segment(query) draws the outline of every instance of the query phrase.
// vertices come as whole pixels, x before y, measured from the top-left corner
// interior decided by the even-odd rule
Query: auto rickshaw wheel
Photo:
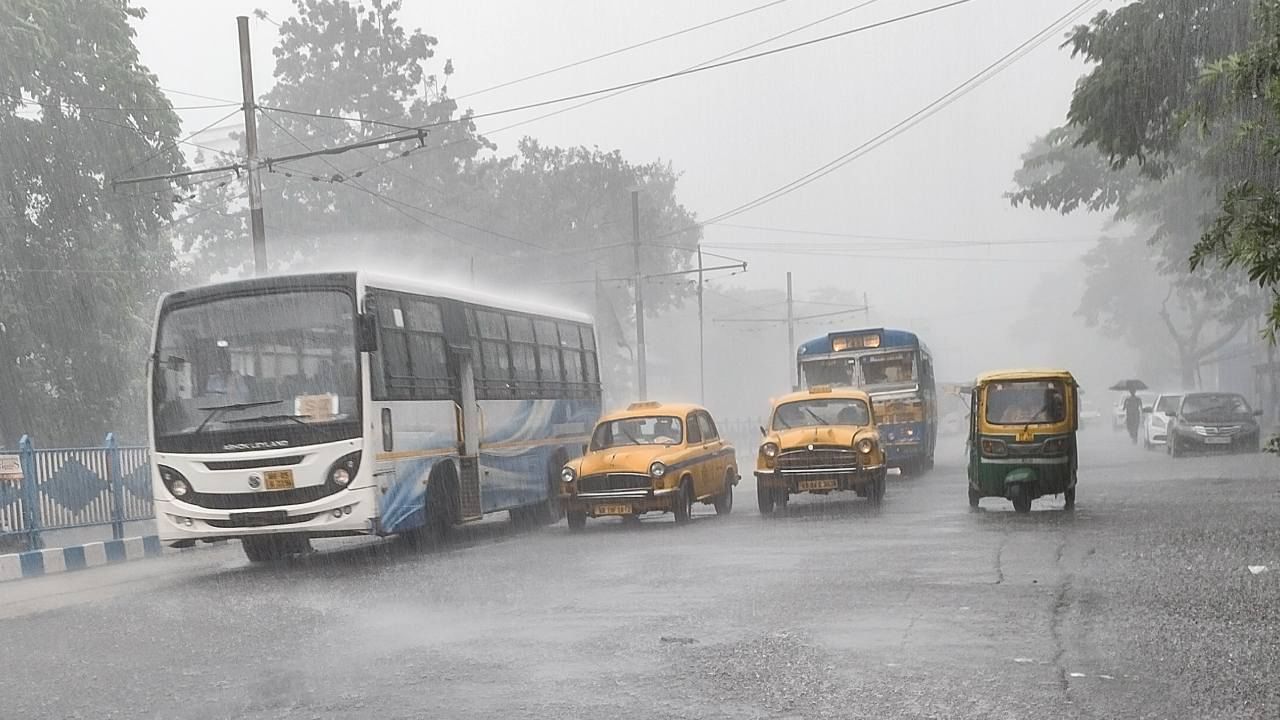
[[[979,508],[981,497],[979,493],[971,487],[968,490],[968,496],[969,506],[972,508]]]
[[[1065,490],[1064,493],[1065,504],[1064,509],[1069,510],[1074,510],[1076,491],[1075,487],[1070,488]]]
[[[758,482],[757,487],[757,494],[758,508],[761,515],[770,515],[774,512],[775,506],[775,494],[772,489]]]
[[[1031,496],[1024,494],[1020,494],[1011,499],[1016,513],[1030,513],[1032,502]]]

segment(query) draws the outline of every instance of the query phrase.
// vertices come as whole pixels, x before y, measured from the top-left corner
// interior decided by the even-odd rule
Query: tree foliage
[[[167,185],[135,186],[114,193],[110,181],[130,172],[160,173],[181,170],[185,163],[175,144],[179,122],[153,76],[140,62],[129,22],[143,17],[143,11],[119,0],[0,0],[0,223],[0,442],[12,445],[26,432],[45,444],[97,441],[106,430],[125,431],[140,440],[142,403],[137,402],[143,374],[146,340],[157,289],[165,283],[174,257],[165,229],[173,210],[172,190]]]

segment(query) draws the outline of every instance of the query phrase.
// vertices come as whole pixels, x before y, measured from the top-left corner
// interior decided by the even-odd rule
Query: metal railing
[[[8,454],[0,464],[12,468],[15,457],[19,473],[0,476],[0,548],[34,550],[44,548],[44,532],[110,525],[114,539],[125,537],[125,523],[151,519],[153,515],[152,490],[147,447],[120,446],[113,434],[108,434],[102,447],[59,449],[37,449],[29,436],[22,437],[17,454]]]

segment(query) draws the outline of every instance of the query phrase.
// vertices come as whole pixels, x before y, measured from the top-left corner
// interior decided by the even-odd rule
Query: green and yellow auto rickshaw
[[[989,373],[979,377],[972,388],[968,454],[969,504],[976,508],[983,497],[1009,498],[1018,513],[1029,512],[1033,500],[1043,496],[1063,494],[1068,511],[1074,507],[1077,476],[1078,385],[1072,375],[1064,370],[1015,370]]]

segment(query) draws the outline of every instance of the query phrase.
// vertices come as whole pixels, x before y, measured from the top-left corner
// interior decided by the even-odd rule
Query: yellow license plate
[[[295,488],[293,475],[291,470],[273,470],[264,473],[264,488],[269,491],[286,490]]]
[[[798,489],[801,491],[824,490],[835,490],[838,486],[837,480],[804,480],[799,482]]]
[[[596,515],[628,515],[632,513],[632,509],[630,505],[624,504],[606,504],[595,506],[594,511]]]

